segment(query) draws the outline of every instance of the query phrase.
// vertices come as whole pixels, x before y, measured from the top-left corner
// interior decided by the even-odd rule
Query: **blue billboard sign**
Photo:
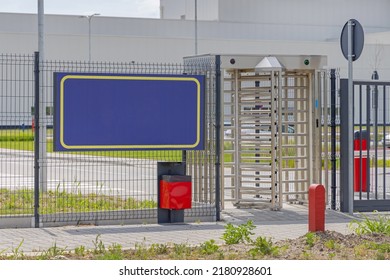
[[[54,75],[54,151],[125,150],[146,150],[165,149],[198,150],[204,149],[204,90],[205,78],[201,75],[128,75],[106,74],[66,73],[56,73]]]

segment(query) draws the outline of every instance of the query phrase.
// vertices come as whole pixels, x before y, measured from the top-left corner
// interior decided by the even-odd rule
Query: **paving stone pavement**
[[[306,206],[298,205],[286,205],[279,211],[272,211],[268,209],[242,209],[232,208],[226,209],[221,213],[222,221],[218,222],[209,222],[174,224],[115,225],[107,226],[71,226],[44,228],[16,228],[0,229],[0,253],[11,254],[20,246],[19,250],[25,254],[44,251],[54,246],[62,249],[71,250],[83,245],[87,249],[95,249],[95,243],[101,241],[106,247],[115,243],[120,245],[124,248],[135,248],[135,244],[141,244],[149,245],[157,243],[161,244],[174,243],[178,244],[185,243],[189,245],[197,245],[211,239],[215,240],[218,244],[222,244],[221,236],[225,230],[224,226],[228,223],[239,224],[252,220],[256,227],[254,236],[260,236],[271,237],[273,241],[300,237],[308,232],[308,211]],[[345,234],[350,232],[348,225],[355,217],[331,210],[327,210],[325,229],[339,232]]]

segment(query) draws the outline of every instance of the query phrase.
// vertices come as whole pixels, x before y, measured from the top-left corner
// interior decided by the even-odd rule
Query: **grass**
[[[30,132],[32,131],[11,130],[0,130],[0,142],[9,142],[13,141],[22,142],[30,142],[34,141],[34,133]]]
[[[136,200],[135,198],[131,197],[124,199],[118,197],[92,193],[91,194],[71,193],[57,190],[55,191],[50,191],[41,194],[40,201],[40,211],[44,214],[79,212],[89,212],[96,211],[119,210],[144,209],[157,208],[157,202],[150,200]],[[33,214],[34,204],[34,194],[33,190],[23,189],[12,191],[5,189],[0,189],[0,214],[4,215]]]
[[[271,163],[270,152],[269,150],[257,150],[254,148],[249,148],[247,153],[241,153],[241,163],[254,163],[265,164],[269,165]],[[282,156],[290,157],[287,159],[282,159],[282,167],[295,168],[296,164],[296,159],[292,157],[294,157],[297,153],[295,148],[282,148]],[[232,153],[228,153],[224,152],[224,162],[229,163],[234,162],[234,157]],[[233,149],[231,142],[224,142],[224,151],[228,151]],[[291,140],[289,140],[289,144],[291,144]]]

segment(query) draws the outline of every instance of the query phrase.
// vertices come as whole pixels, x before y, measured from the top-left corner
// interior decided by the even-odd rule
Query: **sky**
[[[88,14],[98,13],[102,16],[134,17],[153,18],[159,18],[159,0],[44,0],[44,10],[45,14],[57,14],[80,15],[90,15]],[[31,13],[37,13],[38,0],[0,0],[0,12]]]

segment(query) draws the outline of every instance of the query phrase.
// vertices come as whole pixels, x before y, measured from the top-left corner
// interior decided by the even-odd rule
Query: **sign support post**
[[[346,139],[348,144],[345,153],[347,172],[344,188],[346,188],[345,192],[347,195],[346,200],[348,211],[349,214],[353,215],[353,206],[354,196],[353,179],[354,181],[353,173],[354,169],[353,164],[354,164],[353,157],[354,154],[353,147],[354,119],[353,103],[353,94],[354,90],[353,85],[353,61],[357,60],[362,52],[364,44],[364,33],[361,25],[356,19],[351,19],[344,25],[340,39],[341,49],[344,56],[348,61],[348,93],[347,99],[342,100],[347,100],[346,104],[348,116],[347,121],[347,127],[346,131],[347,135]]]
[[[348,143],[351,143],[348,146],[347,157],[348,155],[348,183],[349,181],[348,187],[349,191],[348,202],[348,212],[351,216],[353,213],[353,198],[354,194],[353,185],[353,144],[352,146],[353,140],[353,122],[354,124],[353,115],[353,65],[353,23],[351,19],[348,22],[348,101],[349,99],[348,106],[348,124],[349,122],[348,131]]]

